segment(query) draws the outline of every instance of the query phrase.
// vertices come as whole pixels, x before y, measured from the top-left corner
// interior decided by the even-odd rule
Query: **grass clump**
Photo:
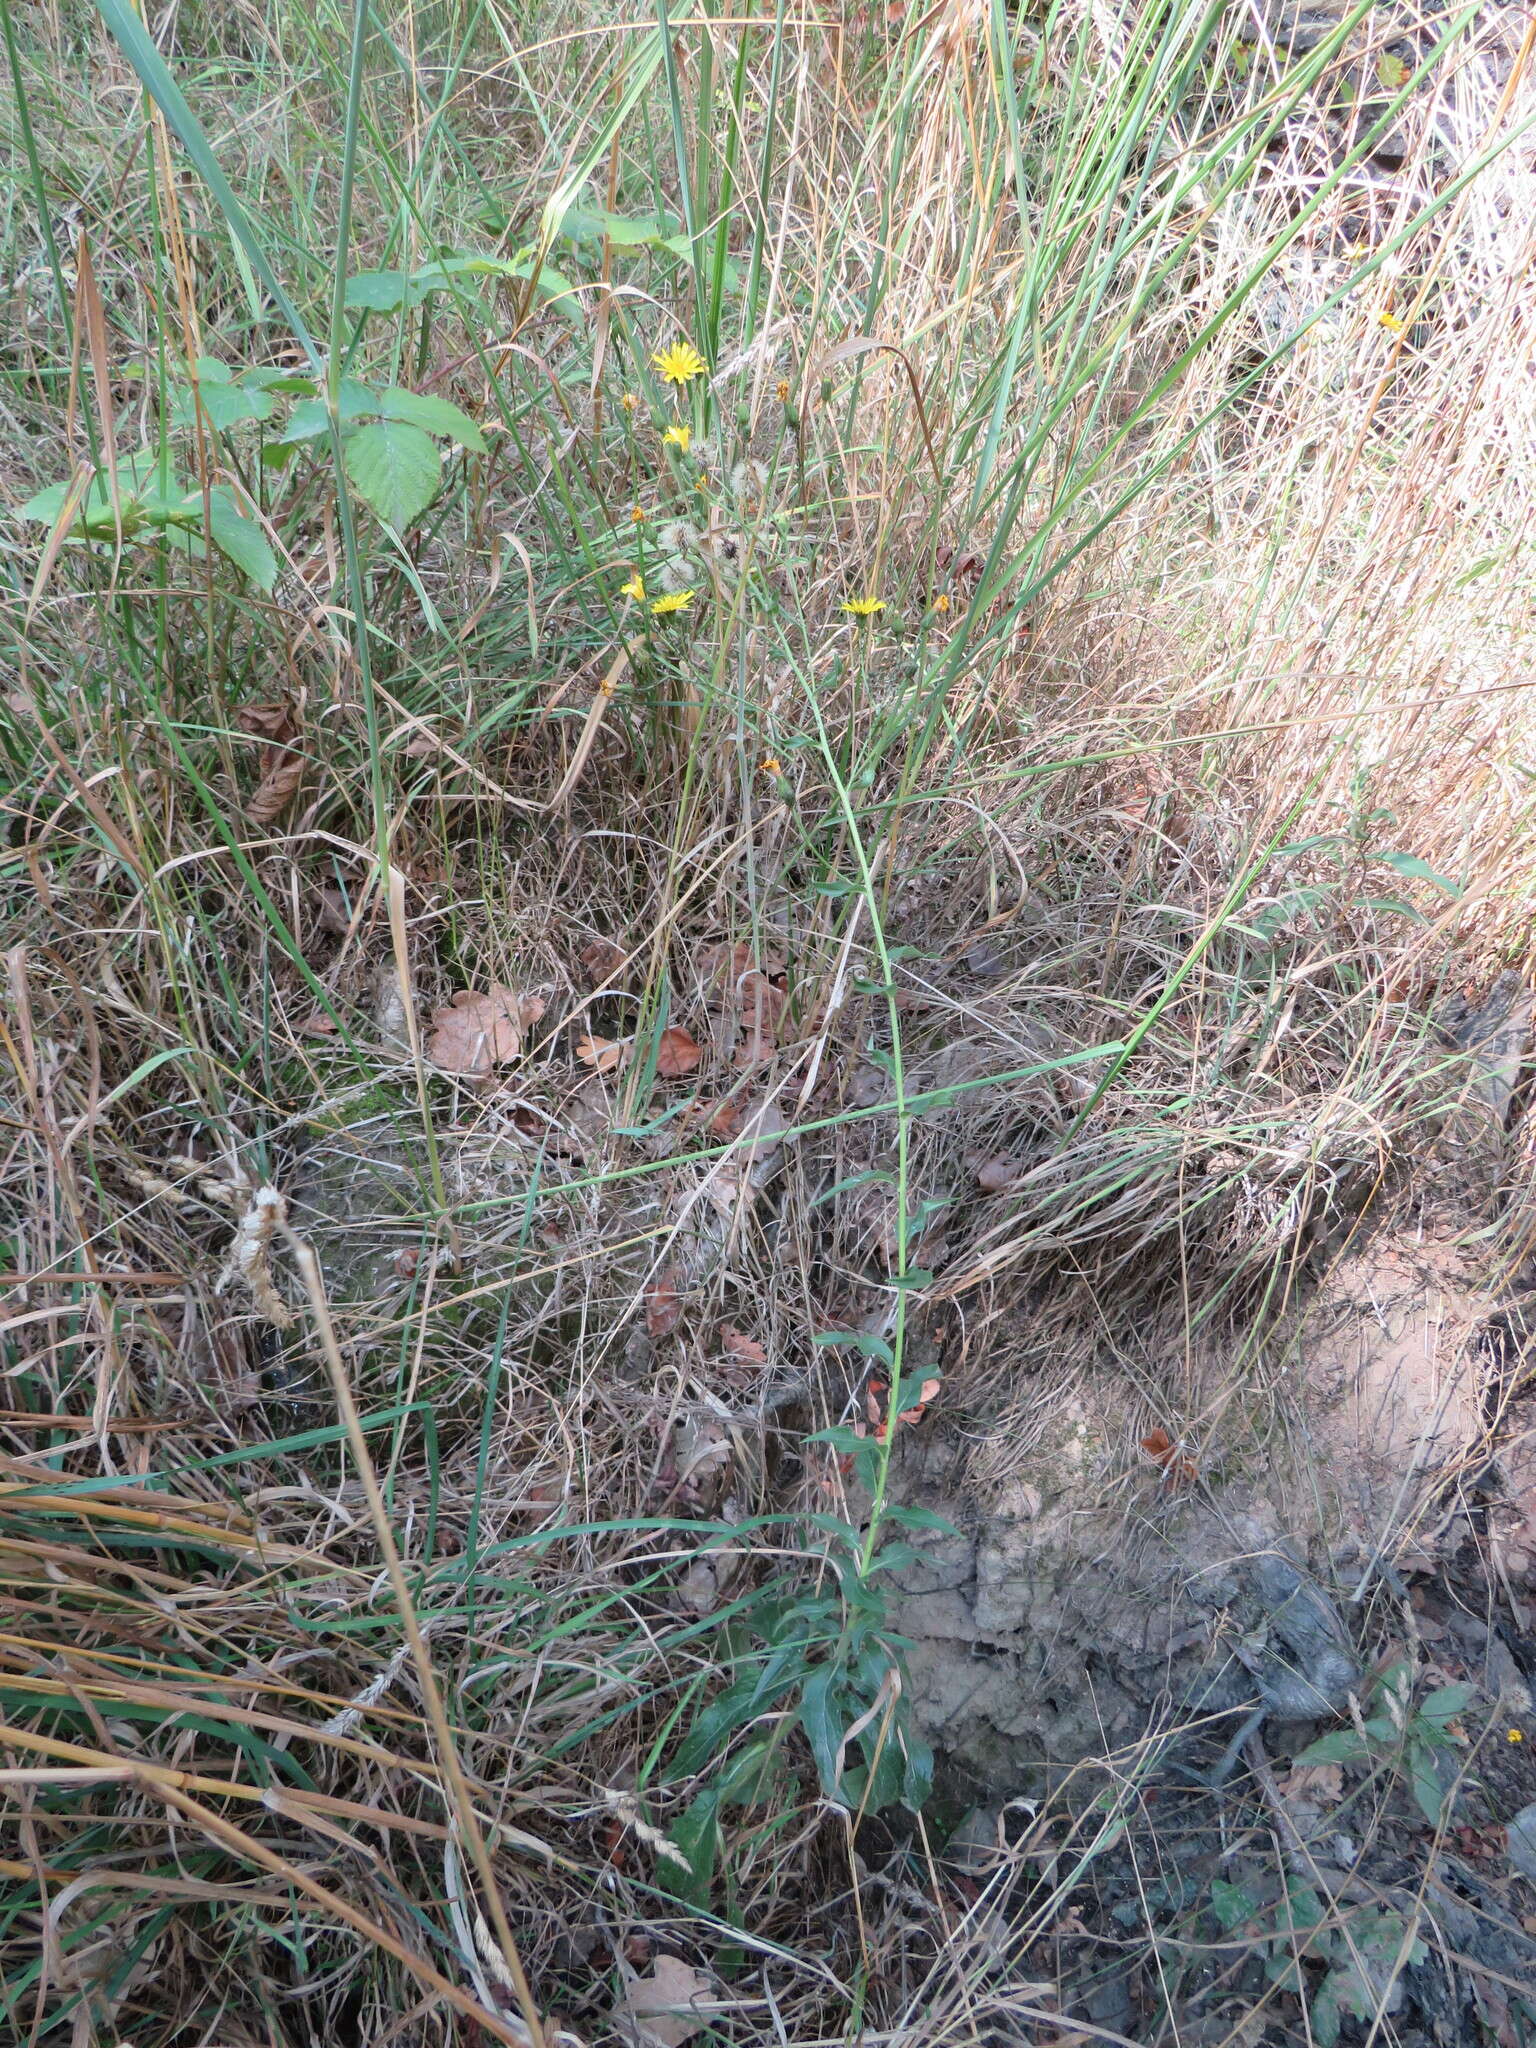
[[[1249,1346],[1448,1115],[1467,1077],[1428,1028],[1442,989],[1529,951],[1519,548],[1528,520],[1515,274],[1530,55],[1500,10],[1465,9],[1374,52],[1366,9],[1289,53],[1233,9],[942,7],[829,21],[789,10],[206,9],[161,26],[105,0],[6,16],[14,322],[3,347],[7,998],[5,1637],[7,2024],[116,2041],[504,2038],[633,2027],[635,1976],[686,1957],[722,2037],[958,2023],[921,1815],[931,1759],[902,1702],[893,1446],[942,1385],[931,1327],[947,1304],[980,1336],[1022,1297],[1129,1338],[1166,1319]]]

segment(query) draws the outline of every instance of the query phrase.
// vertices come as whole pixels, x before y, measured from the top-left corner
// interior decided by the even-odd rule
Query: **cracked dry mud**
[[[1480,1292],[1450,1238],[1423,1233],[1381,1236],[1337,1264],[1297,1333],[1294,1411],[1279,1445],[1256,1458],[1240,1415],[1200,1449],[1200,1478],[1182,1483],[1137,1446],[1145,1421],[1123,1379],[1079,1386],[1029,1451],[1010,1452],[1006,1411],[991,1441],[986,1426],[909,1432],[895,1467],[899,1498],[943,1515],[956,1531],[915,1537],[919,1557],[902,1571],[894,1621],[909,1642],[909,1695],[918,1727],[971,1785],[990,1796],[1035,1790],[1061,1768],[1207,1717],[1207,1760],[1246,1702],[1262,1706],[1273,1724],[1317,1720],[1342,1708],[1359,1675],[1350,1639],[1359,1622],[1349,1598],[1363,1577],[1391,1588],[1447,1558],[1468,1535],[1469,1496],[1476,1489],[1484,1541],[1518,1595],[1536,1593],[1536,1443],[1530,1394],[1506,1407],[1489,1437],[1487,1335],[1497,1302]]]

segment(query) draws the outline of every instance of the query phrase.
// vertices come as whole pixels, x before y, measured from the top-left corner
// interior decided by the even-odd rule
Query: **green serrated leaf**
[[[1320,2048],[1336,2048],[1341,2029],[1341,2003],[1338,1971],[1331,1971],[1310,2004],[1309,2013],[1312,2033]]]
[[[1404,59],[1389,51],[1382,51],[1378,56],[1376,64],[1377,76],[1382,86],[1389,92],[1399,91],[1407,82],[1411,74],[1410,67]]]
[[[389,314],[397,312],[406,304],[411,291],[411,281],[404,272],[397,270],[376,270],[356,273],[348,277],[345,284],[343,302],[347,310]]]
[[[294,407],[282,431],[275,439],[274,445],[278,447],[291,447],[316,438],[327,431],[328,415],[324,402],[317,398],[301,399]]]
[[[1243,1886],[1214,1876],[1209,1884],[1212,1910],[1224,1932],[1231,1932],[1256,1916],[1260,1910],[1260,1900]]]
[[[221,432],[243,423],[269,419],[276,408],[276,400],[269,392],[226,381],[211,381],[203,377],[199,383],[197,396],[210,423]],[[193,417],[192,392],[188,390],[178,402],[178,416],[189,423]]]
[[[46,487],[23,504],[15,515],[20,521],[55,524],[63,511],[70,494],[71,485],[66,481]]]
[[[450,439],[476,454],[485,453],[486,444],[482,432],[472,419],[455,404],[434,395],[413,392],[402,387],[389,387],[380,394],[380,409],[385,419],[400,421],[417,426],[430,433]]]
[[[1282,1923],[1295,1930],[1309,1930],[1319,1927],[1328,1915],[1328,1909],[1320,1892],[1310,1885],[1292,1879],[1288,1886]]]
[[[418,427],[393,420],[365,426],[347,438],[344,455],[347,474],[359,494],[385,523],[403,532],[429,507],[440,486],[441,458],[434,441]]]

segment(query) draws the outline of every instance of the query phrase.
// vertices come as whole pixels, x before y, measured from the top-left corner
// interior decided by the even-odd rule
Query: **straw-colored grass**
[[[986,1423],[986,1331],[1023,1292],[1112,1342],[1157,1328],[1239,1372],[1337,1239],[1404,1187],[1467,1081],[1433,1024],[1446,990],[1530,965],[1531,44],[1515,9],[1477,7],[1398,37],[1363,8],[1307,52],[1255,41],[1246,8],[738,10],[204,8],[163,19],[69,3],[6,13],[9,321],[0,349],[7,949],[0,1238],[8,1266],[0,1523],[5,2029],[16,2038],[194,2043],[595,2038],[658,1953],[707,1972],[721,2038],[969,2037],[984,2020],[968,1936],[916,1822],[926,1763],[902,1716],[881,1565],[902,1534],[886,1471],[900,1404],[921,1395],[941,1312],[966,1333],[949,1398]],[[429,509],[383,525],[341,377],[452,404]],[[187,396],[198,358],[271,376],[243,421]],[[442,1034],[454,994],[501,990],[494,1063]],[[1155,1389],[1175,1429],[1208,1425],[1232,1383]],[[1518,1257],[1530,1213],[1491,1194],[1476,1215]],[[346,281],[467,255],[412,294]],[[319,404],[315,436],[266,461],[297,402]],[[652,357],[686,339],[706,373],[668,386]],[[215,491],[238,527],[203,547]]]

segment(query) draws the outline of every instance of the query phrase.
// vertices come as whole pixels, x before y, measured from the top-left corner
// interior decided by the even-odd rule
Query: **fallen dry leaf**
[[[236,721],[241,730],[251,735],[279,745],[291,740],[299,731],[294,708],[285,701],[260,702],[244,706],[236,713]]]
[[[1158,1428],[1140,1440],[1140,1449],[1159,1466],[1166,1484],[1173,1486],[1193,1483],[1198,1476],[1197,1466],[1179,1451],[1178,1446],[1165,1430]]]
[[[582,948],[579,959],[591,985],[595,987],[611,979],[623,969],[626,959],[624,951],[612,941],[605,938],[595,938]]]
[[[978,1169],[976,1175],[977,1184],[985,1192],[997,1192],[1005,1188],[1017,1179],[1022,1169],[1021,1161],[1009,1155],[997,1155],[983,1163]]]
[[[261,826],[272,822],[292,798],[302,779],[304,758],[289,745],[300,729],[292,706],[285,702],[247,704],[237,714],[236,722],[243,731],[265,741],[259,756],[259,782],[245,810],[251,822]]]
[[[300,1021],[296,1028],[303,1035],[319,1037],[334,1035],[338,1028],[335,1019],[323,1011],[317,1009]]]
[[[699,2001],[710,1996],[711,1988],[707,1979],[680,1958],[660,1953],[648,1974],[629,1984],[613,2017],[634,2048],[679,2048],[707,2024],[707,2016],[698,2010]]]
[[[1313,1837],[1324,1825],[1326,1809],[1343,1798],[1343,1771],[1339,1764],[1296,1765],[1283,1773],[1277,1773],[1275,1779],[1276,1790],[1297,1831],[1304,1839]]]
[[[272,823],[295,795],[303,776],[304,762],[302,755],[282,748],[274,751],[277,757],[262,778],[247,807],[246,814],[251,823],[260,826]]]
[[[656,1073],[661,1079],[679,1078],[693,1071],[699,1064],[702,1057],[701,1048],[686,1030],[677,1026],[669,1026],[662,1032],[659,1040]]]
[[[495,1066],[516,1058],[521,1052],[527,1031],[544,1014],[545,1004],[539,997],[524,997],[497,983],[482,995],[463,989],[453,997],[451,1004],[435,1011],[426,1050],[429,1058],[442,1069],[471,1078],[486,1078]]]
[[[1283,1798],[1289,1801],[1292,1796],[1305,1797],[1319,1804],[1335,1804],[1343,1798],[1344,1789],[1342,1765],[1334,1763],[1298,1764],[1293,1765],[1277,1782]]]
[[[722,1325],[720,1332],[720,1341],[726,1356],[734,1365],[766,1365],[768,1353],[762,1344],[734,1327]]]
[[[865,1405],[875,1441],[883,1443],[886,1437],[889,1402],[889,1384],[882,1377],[871,1377],[866,1386]],[[930,1404],[938,1397],[941,1387],[940,1378],[932,1377],[922,1381],[917,1402],[904,1408],[898,1420],[904,1424],[915,1425],[922,1421]],[[863,1425],[858,1425],[858,1433],[863,1434]]]
[[[700,969],[707,983],[713,982],[729,989],[744,973],[759,968],[770,975],[783,973],[784,961],[780,956],[768,954],[760,962],[755,960],[751,946],[743,941],[730,946],[722,942],[704,946],[698,956]]]
[[[682,1303],[677,1286],[677,1272],[675,1267],[669,1267],[650,1284],[645,1293],[647,1334],[654,1339],[671,1334],[677,1327],[682,1315]]]
[[[765,1059],[778,1047],[780,1027],[788,1001],[787,991],[758,969],[751,969],[739,978],[735,988],[743,1037],[736,1055],[738,1064],[749,1065]]]
[[[601,1074],[613,1073],[627,1059],[632,1045],[632,1040],[613,1040],[589,1034],[578,1040],[575,1049],[577,1058]]]
[[[730,1216],[741,1206],[750,1206],[758,1192],[777,1174],[782,1160],[782,1135],[785,1129],[784,1119],[776,1104],[769,1100],[742,1118],[736,1134],[742,1142],[719,1161],[705,1181],[705,1195],[720,1214]]]

